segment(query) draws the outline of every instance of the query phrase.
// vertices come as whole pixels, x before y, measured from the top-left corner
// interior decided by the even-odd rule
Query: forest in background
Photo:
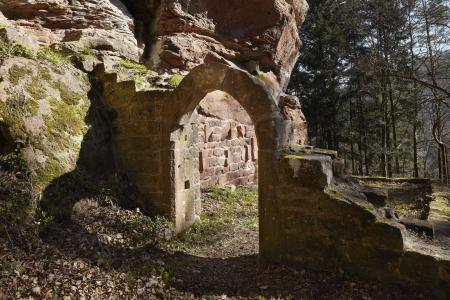
[[[393,177],[426,177],[437,178],[449,185],[450,106],[450,0],[315,0],[310,2],[310,11],[302,31],[303,44],[301,57],[293,74],[289,88],[290,92],[300,97],[305,115],[309,123],[309,143],[318,147],[337,150],[347,163],[347,170],[356,175],[363,175]]]

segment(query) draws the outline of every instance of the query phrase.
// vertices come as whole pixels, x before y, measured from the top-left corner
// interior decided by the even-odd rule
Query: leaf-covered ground
[[[162,219],[151,220],[137,211],[127,211],[114,206],[100,206],[94,201],[85,200],[76,205],[72,222],[45,224],[51,220],[44,217],[36,228],[26,229],[5,227],[0,236],[0,299],[230,299],[430,299],[427,293],[405,287],[387,286],[374,282],[368,282],[349,277],[345,274],[319,273],[304,269],[291,269],[287,267],[260,265],[257,258],[258,248],[257,200],[255,190],[239,189],[235,191],[214,188],[203,192],[203,219],[185,233],[175,238],[172,234],[171,225]]]

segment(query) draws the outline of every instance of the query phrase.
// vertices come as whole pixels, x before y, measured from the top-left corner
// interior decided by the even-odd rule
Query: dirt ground
[[[235,191],[213,188],[203,192],[203,219],[182,235],[174,238],[170,225],[163,219],[152,220],[138,211],[127,211],[111,205],[101,206],[93,201],[86,200],[76,206],[73,221],[64,223],[44,222],[31,229],[6,228],[0,238],[0,299],[431,299],[427,292],[399,286],[388,286],[375,282],[368,282],[342,274],[324,272],[320,273],[305,269],[292,269],[288,267],[261,265],[258,261],[258,217],[256,191],[249,189],[239,189]]]

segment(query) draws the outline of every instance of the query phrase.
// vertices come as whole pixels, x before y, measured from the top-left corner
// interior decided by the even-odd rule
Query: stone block
[[[216,148],[213,150],[213,154],[216,156],[220,157],[224,155],[224,149],[220,148]]]
[[[241,139],[237,138],[231,140],[231,145],[234,146],[240,146],[245,142]]]
[[[413,219],[411,218],[403,217],[398,221],[402,224],[407,228],[420,234],[420,235],[425,234],[428,238],[433,239],[434,237],[434,228],[432,224],[430,222],[426,220]]]
[[[391,223],[379,221],[368,226],[363,235],[362,234],[362,239],[365,245],[376,248],[387,249],[392,251],[401,252],[404,250],[403,239],[402,233],[400,227],[393,222]]]
[[[283,180],[290,182],[294,181],[301,185],[313,188],[323,189],[330,185],[333,176],[332,171],[332,162],[330,157],[321,155],[286,155],[282,160],[282,164],[283,172],[285,175]]]
[[[155,174],[159,174],[161,167],[161,161],[156,157],[152,155],[146,155],[142,153],[141,154],[134,152],[128,155],[124,155],[120,161],[121,169],[126,170],[130,172],[140,172],[149,171]]]

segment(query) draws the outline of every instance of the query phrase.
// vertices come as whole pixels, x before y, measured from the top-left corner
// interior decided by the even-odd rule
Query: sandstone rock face
[[[153,47],[153,62],[162,67],[171,67],[188,70],[204,62],[225,59],[246,67],[251,71],[274,71],[282,87],[287,85],[290,74],[298,56],[300,43],[298,28],[304,19],[308,6],[305,0],[249,0],[245,1],[237,0],[224,1],[220,0],[174,0],[163,2],[160,15],[156,22],[156,43]]]
[[[299,99],[295,96],[290,95],[282,94],[279,101],[279,107],[285,121],[286,127],[284,140],[285,139],[287,145],[305,145],[308,139],[307,134],[307,122],[305,117],[301,109],[301,105]]]
[[[73,0],[69,1],[61,0],[0,0],[0,10],[9,21],[10,25],[19,26],[29,34],[36,37],[40,43],[54,46],[58,49],[69,52],[81,52],[87,48],[98,50],[104,54],[120,56],[139,61],[140,53],[134,34],[134,21],[124,5],[118,0]]]

